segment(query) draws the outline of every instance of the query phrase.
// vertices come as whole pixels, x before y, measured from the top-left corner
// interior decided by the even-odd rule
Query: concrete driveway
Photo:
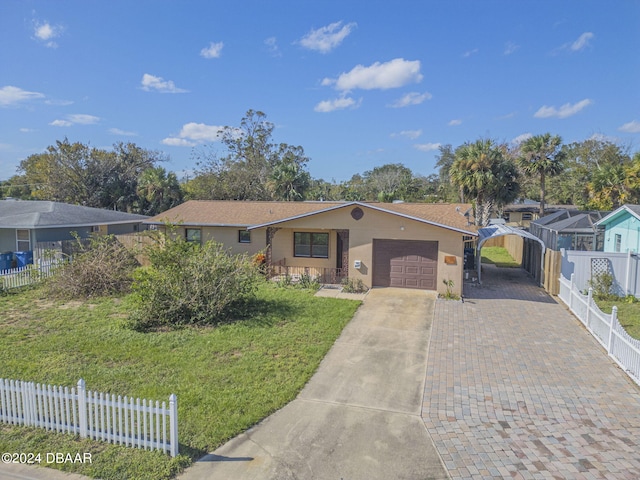
[[[232,440],[188,469],[179,480],[227,479],[278,479],[350,480],[395,479],[419,480],[449,478],[421,418],[422,401],[427,363],[427,354],[435,297],[433,292],[389,288],[370,290],[363,304],[321,364],[318,371],[295,400],[250,430]]]

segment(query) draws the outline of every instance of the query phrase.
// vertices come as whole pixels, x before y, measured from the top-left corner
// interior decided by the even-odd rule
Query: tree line
[[[456,147],[447,144],[440,147],[436,165],[437,173],[427,176],[416,174],[401,163],[389,163],[352,176],[348,181],[339,181],[312,178],[307,168],[309,160],[302,147],[273,142],[274,127],[263,112],[249,110],[242,119],[239,127],[224,126],[219,133],[220,142],[193,151],[195,167],[193,177],[181,180],[160,165],[167,159],[161,152],[145,150],[132,143],[116,143],[110,151],[63,140],[50,147],[43,153],[31,155],[20,163],[17,174],[0,184],[0,197],[49,200],[149,215],[158,214],[188,199],[255,200],[332,200],[436,202],[471,202],[475,206],[477,223],[484,225],[490,216],[521,197],[539,201],[542,215],[546,204],[574,205],[582,209],[611,210],[625,203],[640,203],[640,154],[609,140],[594,138],[564,145],[560,136],[547,133],[530,137],[516,145],[487,138],[470,141]]]

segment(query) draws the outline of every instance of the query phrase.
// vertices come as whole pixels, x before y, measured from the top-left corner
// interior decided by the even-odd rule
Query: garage
[[[397,240],[373,239],[373,287],[394,287],[436,290],[438,251],[438,241]]]

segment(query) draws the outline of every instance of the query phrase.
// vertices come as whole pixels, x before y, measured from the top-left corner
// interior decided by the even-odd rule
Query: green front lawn
[[[291,401],[304,386],[357,308],[360,302],[313,297],[313,292],[274,286],[264,283],[248,317],[219,327],[143,333],[126,329],[127,297],[92,300],[87,302],[61,302],[49,300],[41,288],[0,296],[0,378],[17,379],[73,387],[81,377],[91,390],[163,401],[173,393],[178,396],[180,456],[175,459],[163,454],[78,439],[72,436],[0,424],[0,452],[93,452],[92,465],[68,464],[63,469],[106,479],[169,479],[192,460],[217,447]]]
[[[636,302],[631,303],[624,298],[620,298],[613,300],[596,300],[597,306],[604,312],[602,313],[610,314],[613,306],[617,306],[618,310],[618,319],[620,323],[633,338],[640,339],[640,303]]]
[[[520,267],[520,263],[517,263],[504,247],[483,247],[481,250],[481,263],[493,264],[499,267],[514,268]]]

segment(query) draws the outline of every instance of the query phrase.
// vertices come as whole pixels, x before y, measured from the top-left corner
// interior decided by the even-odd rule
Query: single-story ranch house
[[[309,273],[330,281],[346,277],[361,281],[368,287],[383,287],[387,286],[436,290],[445,294],[447,287],[444,282],[453,281],[452,293],[462,294],[465,242],[473,242],[478,233],[466,213],[471,210],[469,204],[374,203],[356,202],[269,202],[247,201],[188,201],[146,221],[160,230],[166,224],[176,225],[177,233],[189,241],[203,242],[214,240],[223,244],[233,253],[265,254],[267,264],[276,269]]]
[[[10,252],[32,252],[37,258],[37,250],[62,250],[62,242],[74,240],[73,232],[81,238],[87,238],[91,233],[118,234],[132,233],[147,228],[142,223],[148,216],[49,201],[4,199],[0,201],[0,253],[6,255]]]

